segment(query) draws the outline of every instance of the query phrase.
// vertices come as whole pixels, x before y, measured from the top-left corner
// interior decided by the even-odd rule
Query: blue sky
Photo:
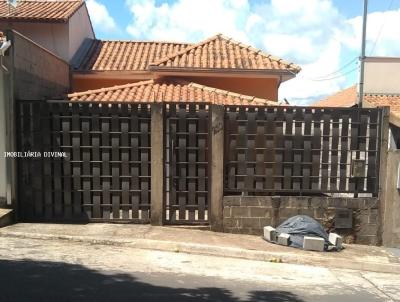
[[[222,33],[235,39],[254,46],[288,61],[299,64],[303,70],[296,78],[281,85],[279,95],[281,99],[286,98],[295,104],[306,104],[354,84],[358,78],[358,56],[360,51],[361,29],[361,18],[364,0],[179,0],[86,0],[96,34],[99,39],[188,41],[196,42],[218,33]],[[367,56],[400,56],[400,0],[369,0],[368,15]]]

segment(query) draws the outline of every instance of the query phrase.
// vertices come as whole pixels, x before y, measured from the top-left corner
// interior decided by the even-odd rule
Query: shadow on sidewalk
[[[61,302],[78,301],[108,301],[140,301],[172,301],[176,302],[187,301],[224,301],[231,302],[248,301],[255,302],[260,301],[283,302],[288,301],[303,302],[295,294],[285,291],[255,291],[249,292],[248,300],[241,300],[233,295],[231,291],[225,288],[211,287],[188,288],[160,286],[138,281],[133,275],[116,273],[105,273],[87,268],[81,265],[70,264],[59,262],[39,262],[28,260],[20,261],[0,260],[0,301],[5,302],[13,302],[28,301],[32,302],[53,301]],[[172,283],[169,275],[168,283]]]

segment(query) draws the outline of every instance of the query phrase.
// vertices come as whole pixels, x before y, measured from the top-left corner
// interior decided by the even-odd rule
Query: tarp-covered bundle
[[[308,216],[302,215],[298,215],[285,220],[281,225],[276,228],[277,235],[285,233],[290,235],[290,241],[289,246],[299,248],[303,248],[303,242],[305,236],[312,237],[317,237],[325,239],[325,250],[328,250],[328,246],[332,245],[329,241],[329,237],[328,235],[319,222]]]

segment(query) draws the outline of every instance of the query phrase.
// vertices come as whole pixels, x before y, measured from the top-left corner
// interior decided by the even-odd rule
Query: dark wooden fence
[[[18,101],[17,106],[18,150],[21,156],[18,160],[19,202],[19,218],[26,221],[69,220],[149,222],[151,199],[151,135],[155,136],[164,155],[155,183],[164,184],[164,189],[154,188],[162,198],[154,200],[163,223],[178,224],[207,223],[214,213],[210,213],[213,183],[223,185],[216,179],[212,180],[210,175],[218,175],[212,173],[211,154],[224,154],[224,194],[281,195],[304,195],[338,193],[356,194],[365,193],[374,195],[378,194],[382,109],[287,107],[225,107],[225,127],[218,125],[219,132],[211,131],[210,105],[206,104],[185,103],[165,104],[159,119],[164,130],[151,134],[152,104],[109,103],[54,101]],[[224,130],[225,146],[221,149],[211,145],[212,137]],[[215,113],[222,122],[223,108]],[[33,158],[23,152],[33,152]],[[152,163],[158,164],[155,157]]]
[[[166,188],[166,211],[165,215],[166,223],[176,224],[179,223],[205,223],[208,221],[209,199],[209,150],[208,146],[209,136],[209,110],[208,105],[193,104],[170,104],[166,105],[165,149],[167,185]]]
[[[150,106],[146,104],[110,104],[26,101],[20,101],[18,105],[18,150],[22,152],[41,152],[33,157],[19,157],[19,194],[20,216],[23,220],[84,220],[97,221],[122,220],[144,222],[149,221],[150,203],[150,117]],[[59,157],[44,152],[61,152]]]
[[[268,107],[264,108],[244,107],[227,107],[225,119],[225,170],[224,189],[226,194],[238,193],[253,194],[277,194],[300,195],[330,193],[369,193],[376,195],[378,191],[379,157],[381,118],[381,109],[286,107]]]

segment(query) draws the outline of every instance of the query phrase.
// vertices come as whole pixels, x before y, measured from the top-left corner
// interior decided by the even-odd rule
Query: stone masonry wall
[[[307,215],[319,221],[324,227],[329,232],[335,231],[343,236],[346,243],[351,243],[377,245],[380,241],[379,234],[379,230],[378,199],[370,197],[354,198],[320,197],[304,197],[284,196],[280,197],[262,196],[224,196],[223,224],[225,232],[261,235],[263,227],[269,225],[276,227],[286,219],[296,215]],[[353,229],[335,229],[334,225],[335,209],[344,208],[352,209],[353,215]]]

